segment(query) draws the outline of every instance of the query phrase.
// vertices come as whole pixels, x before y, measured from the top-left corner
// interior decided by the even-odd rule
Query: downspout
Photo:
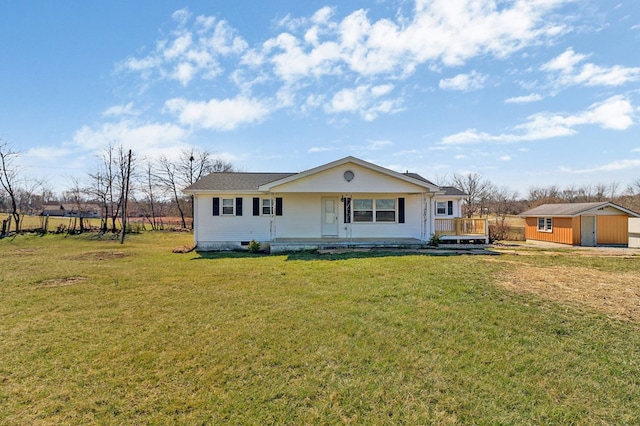
[[[270,217],[270,237],[272,242],[276,242],[276,220],[275,209],[276,211],[275,193],[270,192],[270,202],[271,206]]]

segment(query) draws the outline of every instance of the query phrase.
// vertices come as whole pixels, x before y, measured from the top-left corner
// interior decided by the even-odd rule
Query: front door
[[[596,246],[596,216],[581,216],[581,246]]]
[[[322,198],[322,228],[321,232],[323,237],[338,237],[338,202],[337,198]]]

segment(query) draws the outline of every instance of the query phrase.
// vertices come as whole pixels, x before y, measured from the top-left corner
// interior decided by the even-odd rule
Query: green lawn
[[[171,248],[192,242],[188,233],[150,233],[129,236],[124,244],[91,236],[20,236],[0,241],[0,424],[350,424],[640,424],[640,324],[618,321],[597,313],[508,292],[491,283],[506,262],[489,262],[482,256],[439,256],[372,254],[262,256],[236,253],[206,254],[172,254]],[[598,259],[596,268],[640,272],[640,258],[628,259]],[[556,265],[564,260],[542,258],[543,262]]]

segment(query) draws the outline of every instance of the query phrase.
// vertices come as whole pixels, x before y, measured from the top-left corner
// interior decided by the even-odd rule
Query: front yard
[[[640,424],[637,402],[640,398],[640,328],[636,278],[640,273],[640,256],[597,258],[575,257],[564,252],[504,254],[500,256],[433,256],[393,253],[300,254],[265,256],[234,253],[204,254],[172,254],[171,248],[192,242],[187,233],[149,233],[128,237],[124,245],[90,236],[20,236],[0,242],[0,424],[137,424],[160,423],[215,424],[426,424],[550,424]],[[628,302],[622,306],[618,302],[591,303],[616,292]]]

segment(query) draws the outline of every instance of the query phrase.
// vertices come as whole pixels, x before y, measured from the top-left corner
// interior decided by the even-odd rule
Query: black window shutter
[[[448,210],[447,214],[449,215],[453,215],[453,201],[448,201],[447,204],[447,210]]]
[[[351,198],[346,197],[343,199],[344,217],[344,223],[350,223],[351,221]]]
[[[242,209],[243,201],[242,197],[237,197],[236,200],[236,216],[242,216],[243,212]]]
[[[276,216],[282,216],[283,214],[283,201],[281,197],[277,197],[276,200]]]
[[[219,197],[214,197],[213,200],[213,216],[219,216],[220,214],[220,201]]]
[[[258,197],[253,197],[253,216],[259,216],[260,214],[260,198]]]
[[[405,223],[405,198],[402,197],[398,199],[398,222],[401,223]]]

